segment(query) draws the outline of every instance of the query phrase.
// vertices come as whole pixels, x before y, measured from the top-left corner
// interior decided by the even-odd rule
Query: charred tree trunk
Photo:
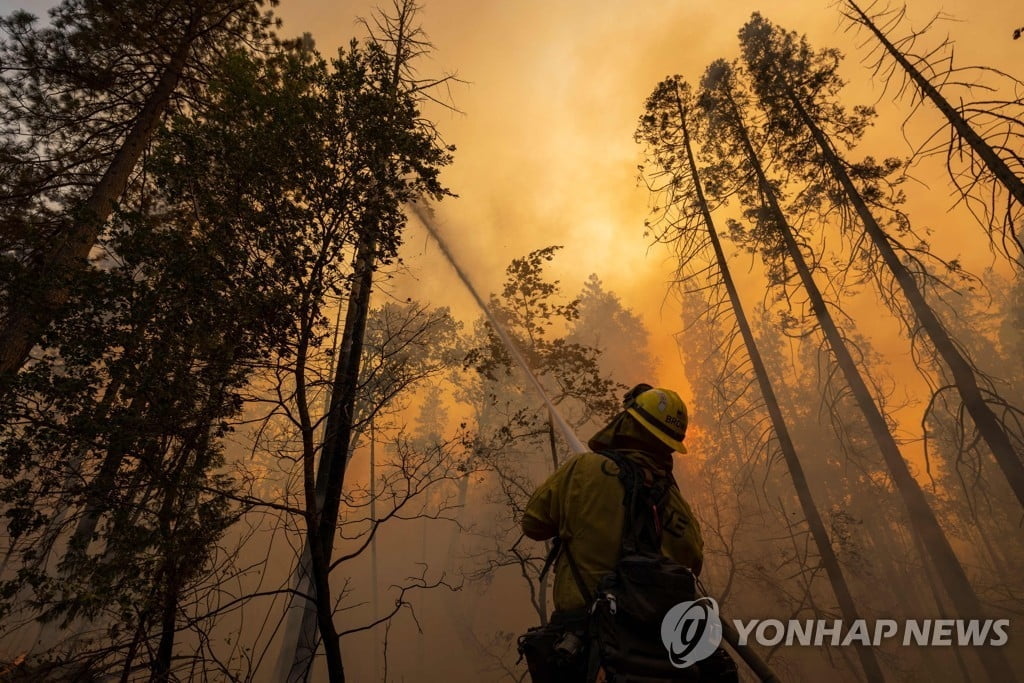
[[[176,618],[182,591],[198,567],[188,552],[181,552],[181,541],[175,538],[180,515],[190,515],[190,505],[194,499],[192,495],[194,482],[208,469],[212,419],[200,420],[183,443],[177,461],[164,483],[164,500],[159,513],[159,521],[164,553],[160,595],[160,637],[156,653],[151,663],[152,681],[159,683],[170,680],[171,665],[176,634]],[[211,392],[209,411],[215,412],[221,387]]]
[[[370,443],[369,459],[370,518],[374,523],[377,519],[376,508],[377,499],[376,480],[376,438],[374,422],[371,417],[369,428]],[[372,617],[375,622],[379,616],[379,583],[380,575],[378,561],[377,537],[375,532],[370,545],[371,580],[372,582],[371,591]],[[375,682],[380,679],[380,648],[376,638],[377,629],[373,628],[370,633],[374,635],[373,648],[373,674]]]
[[[68,553],[72,555],[76,554],[85,555],[91,542],[101,515],[108,505],[122,464],[130,452],[134,441],[133,435],[118,432],[112,434],[102,463],[94,479],[88,483],[85,499],[85,508],[76,525],[68,546]],[[134,397],[127,408],[127,414],[130,422],[136,422],[148,408],[148,401]]]
[[[333,607],[330,596],[329,578],[330,564],[353,426],[354,406],[376,254],[376,240],[370,226],[360,241],[356,258],[355,277],[350,294],[338,362],[333,380],[330,406],[326,423],[322,451],[316,478],[316,513],[308,522],[307,547],[309,551],[309,574],[312,578],[315,610],[307,609],[303,612],[298,641],[287,681],[292,682],[305,680],[317,647],[316,628],[324,644],[330,679],[334,683],[342,683],[345,679],[338,634],[333,622]]]
[[[698,204],[712,245],[722,281],[727,291],[737,324],[768,412],[803,513],[844,619],[851,623],[860,617],[824,524],[818,511],[805,474],[780,408],[776,395],[746,316],[735,284],[731,276],[726,258],[700,180],[700,175],[691,145],[686,111],[677,90],[676,99],[686,158],[694,186]],[[871,646],[858,645],[857,653],[867,681],[885,681],[885,679]]]
[[[861,221],[865,231],[885,263],[894,276],[936,351],[948,366],[960,395],[982,438],[986,442],[1019,502],[1024,506],[1024,466],[1014,447],[1007,429],[992,410],[982,393],[973,368],[957,346],[925,298],[910,270],[901,262],[885,232],[873,216],[829,140],[808,113],[796,96],[789,89],[788,96],[799,116],[812,135],[833,175],[838,180]]]
[[[738,106],[727,90],[723,93],[731,108],[729,115],[764,198],[766,208],[776,221],[787,253],[809,298],[812,309],[832,352],[881,452],[891,477],[907,508],[910,523],[930,557],[942,584],[961,618],[980,618],[984,611],[961,565],[918,484],[910,472],[882,414],[874,400],[833,318],[787,221],[771,184],[768,180],[751,141]],[[978,649],[978,654],[991,680],[1009,682],[1017,680],[1004,654],[996,648]]]
[[[1018,205],[1024,208],[1024,181],[1013,172],[1004,161],[957,110],[953,105],[949,103],[927,77],[918,70],[854,0],[844,0],[844,5],[852,11],[852,15],[846,14],[849,18],[868,29],[892,58],[908,75],[921,94],[922,98],[927,98],[939,109],[959,137],[966,142]],[[1022,246],[1019,241],[1019,237],[1014,235],[1018,247]]]
[[[152,674],[150,680],[156,683],[161,683],[170,680],[170,670],[176,631],[176,616],[180,594],[180,587],[173,560],[169,560],[165,572],[164,580],[165,584],[162,592],[161,617],[160,625],[161,631],[157,651],[151,666]]]
[[[941,617],[948,617],[942,596],[942,592],[937,584],[935,573],[930,565],[927,555],[922,549],[920,538],[915,535],[911,534],[918,552],[922,559],[922,569],[932,597],[938,608]],[[961,648],[954,642],[952,646],[953,654],[958,668],[965,681],[971,678],[962,654]]]

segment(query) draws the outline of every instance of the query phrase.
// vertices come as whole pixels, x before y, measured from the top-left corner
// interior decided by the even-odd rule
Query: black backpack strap
[[[623,504],[625,509],[620,555],[636,553],[648,546],[653,546],[649,550],[656,552],[660,551],[661,535],[660,521],[670,489],[676,484],[670,474],[666,477],[655,477],[651,485],[646,484],[642,468],[622,454],[610,450],[598,452],[616,463],[619,469],[619,477],[624,489]],[[587,605],[591,605],[594,597],[584,582],[582,574],[569,549],[569,542],[556,535],[539,577],[542,581],[560,553],[564,553],[575,582]]]
[[[619,477],[624,489],[623,499],[624,515],[621,547],[620,551],[621,555],[632,554],[645,549],[652,552],[659,552],[661,542],[661,519],[670,490],[675,483],[670,474],[666,477],[654,477],[650,486],[646,482],[642,468],[628,457],[615,451],[600,451],[600,454],[614,461],[619,469]]]

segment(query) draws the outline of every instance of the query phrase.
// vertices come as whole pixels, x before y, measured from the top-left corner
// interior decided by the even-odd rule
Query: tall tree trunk
[[[331,396],[316,481],[316,514],[308,519],[307,551],[302,555],[310,560],[305,567],[300,559],[299,578],[312,576],[316,608],[316,624],[311,620],[308,605],[304,606],[299,633],[287,679],[288,683],[297,683],[305,680],[316,649],[315,629],[318,624],[324,642],[330,680],[334,683],[344,683],[344,671],[329,589],[329,574],[345,476],[353,437],[354,407],[379,238],[385,233],[384,215],[374,216],[371,201],[355,233],[359,235],[354,271],[355,277],[350,291],[340,352],[331,387]],[[383,40],[393,52],[392,72],[378,84],[382,92],[400,100],[421,85],[404,81],[403,68],[418,51],[407,48],[411,37],[417,30],[409,24],[418,7],[413,0],[400,0],[394,4],[395,16],[377,25],[383,33]],[[394,198],[388,194],[403,173],[394,159],[402,154],[397,149],[375,149],[370,164],[373,178],[383,186],[367,188],[369,192],[378,194],[373,200],[387,202]],[[286,642],[285,647],[290,648],[294,643]],[[371,42],[377,42],[371,31]]]
[[[319,546],[317,520],[319,499],[316,493],[315,431],[306,386],[306,367],[314,322],[310,313],[311,303],[306,299],[301,305],[303,312],[299,341],[295,354],[296,362],[292,373],[295,381],[295,402],[302,442],[303,488],[306,534],[294,576],[294,594],[289,602],[282,650],[275,679],[295,683],[305,681],[319,645],[317,639],[315,594],[313,584],[313,546]],[[333,374],[334,350],[337,346],[337,326],[336,322],[330,370]],[[325,413],[329,411],[331,387],[328,383],[326,390]],[[339,305],[338,316],[340,320],[341,309]]]
[[[176,513],[180,507],[182,478],[181,474],[189,455],[187,448],[180,456],[181,463],[168,479],[168,484],[164,490],[164,501],[158,514],[164,556],[162,570],[159,579],[163,584],[162,588],[157,590],[161,600],[158,606],[160,613],[160,637],[156,652],[150,664],[152,683],[163,683],[169,680],[175,637],[175,624],[181,585],[182,561],[173,550],[173,539]]]
[[[844,5],[852,10],[854,16],[846,15],[866,28],[874,35],[885,50],[906,72],[920,92],[923,98],[930,100],[946,118],[959,137],[965,141],[978,156],[993,175],[1006,189],[1019,206],[1024,207],[1024,181],[1011,170],[1006,163],[963,117],[953,105],[949,103],[927,77],[918,70],[854,0],[844,0]],[[1013,235],[1019,249],[1022,247],[1018,235]]]
[[[134,435],[117,432],[112,434],[102,463],[95,477],[86,485],[85,507],[76,524],[67,549],[68,554],[85,554],[98,524],[100,516],[108,506],[120,468],[135,441]],[[148,401],[136,397],[131,400],[126,412],[131,422],[136,422],[148,407]]]
[[[160,626],[161,632],[156,654],[151,665],[152,674],[150,680],[156,683],[163,683],[170,680],[170,671],[176,632],[176,617],[180,593],[180,586],[173,560],[168,560],[164,577],[165,585],[162,591],[161,618]]]
[[[841,567],[832,547],[826,528],[817,509],[805,474],[780,408],[777,398],[758,348],[733,279],[701,184],[699,171],[692,149],[687,119],[687,113],[677,89],[676,100],[686,158],[697,196],[697,200],[715,255],[722,281],[727,291],[737,324],[767,409],[803,513],[844,619],[850,624],[860,618]],[[856,650],[867,681],[873,682],[886,680],[872,649],[869,645],[859,644]]]
[[[1006,427],[995,414],[982,394],[976,374],[926,300],[910,270],[901,262],[885,232],[875,219],[846,170],[845,166],[829,140],[808,113],[791,89],[787,88],[788,97],[817,144],[834,177],[839,181],[862,223],[865,231],[880,254],[886,266],[894,275],[917,318],[937,352],[949,368],[957,388],[982,438],[986,442],[1019,502],[1024,506],[1024,468]]]
[[[769,211],[776,221],[787,252],[807,293],[814,313],[832,352],[881,452],[891,477],[907,508],[910,524],[930,556],[937,573],[960,618],[980,618],[984,611],[965,573],[918,484],[911,474],[889,429],[835,323],[780,206],[773,187],[768,180],[750,139],[739,108],[728,89],[724,87],[723,92],[731,108],[730,117],[765,200]],[[978,654],[992,682],[1009,682],[1017,680],[1003,652],[997,648],[980,648]]]
[[[356,276],[351,289],[338,361],[332,385],[331,402],[326,422],[322,451],[316,479],[317,516],[308,522],[317,527],[308,540],[310,563],[309,570],[317,603],[314,610],[306,608],[303,614],[299,635],[287,680],[291,683],[305,681],[316,650],[315,630],[319,626],[327,657],[330,680],[334,683],[344,682],[344,671],[336,629],[333,624],[333,607],[331,603],[328,576],[353,426],[355,393],[357,385],[376,254],[374,226],[366,229],[357,251],[355,270]]]
[[[923,560],[917,568],[903,560],[905,546],[900,541],[903,534],[895,533],[890,536],[875,534],[866,535],[862,552],[877,559],[875,570],[877,576],[886,576],[885,593],[874,597],[884,597],[888,604],[897,604],[903,609],[890,612],[891,618],[915,618],[938,609],[938,613],[943,614],[942,591],[936,582],[933,572],[923,573],[927,581],[922,581],[922,574],[928,566],[925,560],[926,554],[912,531],[908,532],[917,554]],[[925,680],[942,681],[952,663],[952,654],[947,658],[935,652],[935,648],[921,647],[916,654],[920,661],[917,665],[926,676]]]
[[[225,382],[211,386],[205,409],[198,417],[195,425],[183,441],[176,460],[164,484],[165,500],[159,514],[161,536],[163,541],[163,588],[161,592],[160,617],[161,632],[156,654],[151,664],[152,675],[151,680],[160,683],[169,680],[176,633],[176,619],[182,591],[198,567],[188,554],[179,554],[180,544],[174,536],[181,518],[192,514],[192,506],[196,501],[194,483],[205,475],[210,465],[212,431],[226,386]],[[232,354],[225,363],[225,367],[230,366]]]
[[[146,638],[146,634],[145,613],[138,613],[137,616],[138,623],[133,635],[133,639],[128,648],[125,658],[120,679],[120,683],[129,683],[134,666],[134,662],[139,647]]]
[[[198,35],[200,9],[194,9],[189,23],[177,48],[164,68],[156,85],[146,100],[129,132],[85,202],[74,210],[67,233],[57,237],[53,247],[28,274],[18,280],[23,286],[8,295],[3,325],[0,329],[0,392],[5,392],[13,376],[25,363],[31,350],[61,308],[68,301],[72,278],[85,269],[90,251],[96,243],[101,230],[127,186],[131,173],[156,130],[184,71],[193,43]]]
[[[922,559],[922,570],[931,594],[942,618],[947,618],[946,608],[942,599],[941,591],[936,582],[935,573],[930,566],[927,555],[921,546],[921,542],[918,536],[911,534],[918,552]],[[953,655],[963,680],[970,681],[970,674],[964,661],[961,649],[955,641],[952,646]]]
[[[59,537],[63,535],[66,520],[73,510],[72,506],[64,506],[56,510],[49,524],[50,529],[37,546],[40,551],[36,561],[37,567],[44,568],[48,573],[56,568],[50,566],[54,545]],[[80,445],[67,458],[65,466],[64,484],[65,490],[70,491],[83,476],[82,465],[88,450],[84,445]],[[121,390],[123,378],[115,378],[105,387],[103,397],[92,413],[92,422],[97,423],[105,421],[110,412],[111,406]],[[0,574],[2,574],[16,545],[12,544],[8,548],[0,565]],[[88,535],[91,537],[92,529]]]
[[[380,614],[379,603],[379,583],[380,575],[378,561],[377,537],[375,532],[370,542],[371,578],[371,593],[372,618],[375,622]],[[377,520],[376,513],[377,492],[376,487],[376,449],[375,426],[372,418],[369,427],[370,443],[369,481],[370,501],[370,517],[373,522]],[[370,632],[373,643],[373,681],[380,681],[380,645],[376,640],[377,630],[375,626]]]

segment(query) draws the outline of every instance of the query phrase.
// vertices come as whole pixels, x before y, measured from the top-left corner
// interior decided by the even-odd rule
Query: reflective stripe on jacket
[[[619,468],[610,458],[595,453],[585,453],[571,457],[533,493],[524,513],[522,527],[525,534],[536,541],[558,536],[567,544],[589,591],[593,592],[600,578],[612,570],[618,559],[624,517],[623,488],[618,478]],[[671,486],[662,521],[662,553],[699,574],[701,568],[703,543],[698,523],[676,486]],[[566,610],[584,607],[585,601],[577,586],[563,550],[556,564],[553,597],[555,610]],[[638,451],[618,451],[648,470],[657,471],[645,453]]]

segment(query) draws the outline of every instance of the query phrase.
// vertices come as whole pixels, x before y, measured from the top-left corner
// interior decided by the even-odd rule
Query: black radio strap
[[[593,597],[591,593],[586,586],[581,573],[569,549],[569,545],[567,541],[563,541],[563,550],[575,581],[580,592],[584,599],[587,606],[591,605]]]
[[[562,546],[562,542],[560,537],[556,536],[552,541],[551,547],[545,559],[545,562],[538,578],[541,583],[560,553]]]
[[[560,554],[564,552],[575,582],[587,605],[590,605],[592,597],[583,580],[582,575],[569,549],[567,540],[566,542],[560,537],[557,536],[553,539],[551,548],[548,553],[543,567],[539,575],[539,580],[543,581],[550,568]]]

